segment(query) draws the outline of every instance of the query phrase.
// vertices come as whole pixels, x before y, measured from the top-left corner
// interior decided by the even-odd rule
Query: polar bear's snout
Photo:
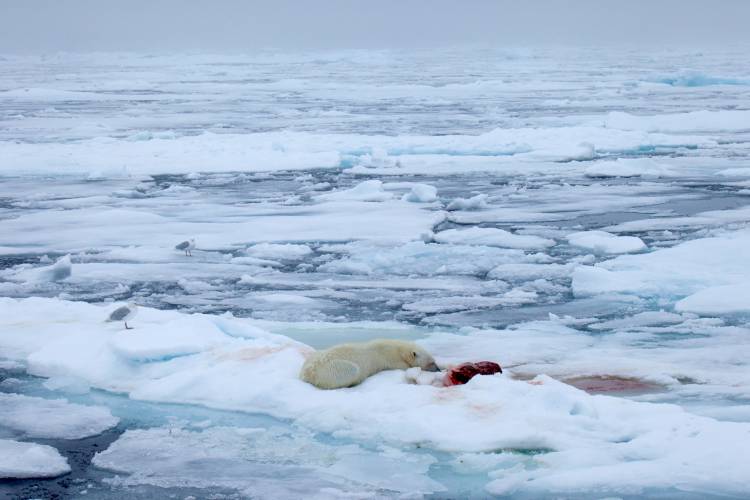
[[[418,366],[424,371],[436,372],[440,371],[433,357],[426,351],[420,348],[413,350],[412,354],[414,359],[414,366]]]
[[[440,369],[434,361],[432,361],[422,368],[425,371],[436,372],[440,371]]]

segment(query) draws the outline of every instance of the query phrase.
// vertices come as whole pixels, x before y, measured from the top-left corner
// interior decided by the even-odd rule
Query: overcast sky
[[[245,0],[0,0],[0,53],[105,50],[221,50],[244,51],[267,47],[303,49],[421,47],[486,44],[499,45],[633,43],[689,45],[694,46],[750,42],[750,0],[370,0],[270,0],[265,2]]]

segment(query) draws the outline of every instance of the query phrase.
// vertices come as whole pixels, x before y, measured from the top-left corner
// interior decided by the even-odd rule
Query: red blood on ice
[[[488,361],[481,361],[483,362],[471,363],[465,363],[458,366],[454,367],[448,371],[445,377],[444,382],[446,386],[453,385],[460,385],[465,384],[472,378],[477,375],[490,375],[503,372],[499,364]]]

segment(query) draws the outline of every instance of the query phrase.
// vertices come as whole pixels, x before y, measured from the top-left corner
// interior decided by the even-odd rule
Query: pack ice
[[[681,477],[678,488],[701,488],[706,470],[711,470],[711,488],[733,495],[746,491],[747,462],[739,461],[750,433],[750,424],[720,421],[695,415],[675,405],[640,402],[608,396],[594,396],[542,374],[528,381],[505,376],[476,377],[464,386],[445,388],[408,384],[400,371],[383,372],[354,388],[323,392],[299,380],[297,375],[309,347],[286,336],[270,333],[242,319],[146,309],[139,317],[140,336],[103,321],[104,309],[95,305],[50,299],[0,300],[0,315],[3,319],[0,347],[27,365],[29,372],[42,377],[78,377],[95,387],[127,394],[133,399],[204,405],[214,408],[265,413],[293,421],[304,428],[344,438],[401,447],[417,446],[438,452],[479,454],[518,449],[542,449],[550,452],[497,473],[503,477],[487,484],[490,492],[558,490],[572,492],[592,489],[626,491],[636,484],[641,488],[673,487],[674,477]],[[460,358],[508,358],[514,343],[481,332],[467,337],[436,335],[423,342],[442,364]],[[553,323],[517,327],[528,345],[556,335],[570,336],[569,346],[590,344],[588,337]],[[135,433],[96,459],[100,465],[124,452],[123,446],[135,446]],[[529,347],[513,351],[512,360],[529,355]],[[113,464],[106,466],[131,471],[142,470]],[[551,356],[555,349],[543,348],[542,358]],[[69,317],[79,318],[74,327],[65,323]],[[102,414],[99,426],[113,423]],[[188,331],[190,343],[178,333]],[[599,473],[589,474],[593,466]]]

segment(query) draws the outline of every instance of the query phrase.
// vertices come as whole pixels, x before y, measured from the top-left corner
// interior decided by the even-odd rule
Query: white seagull
[[[188,256],[192,256],[192,252],[191,252],[195,247],[195,239],[191,239],[182,242],[175,246],[175,249],[180,250],[184,250],[187,257]]]
[[[112,312],[109,317],[107,321],[123,321],[126,329],[133,329],[127,325],[127,321],[133,319],[137,313],[138,307],[135,302],[128,302],[127,305],[119,307]]]

